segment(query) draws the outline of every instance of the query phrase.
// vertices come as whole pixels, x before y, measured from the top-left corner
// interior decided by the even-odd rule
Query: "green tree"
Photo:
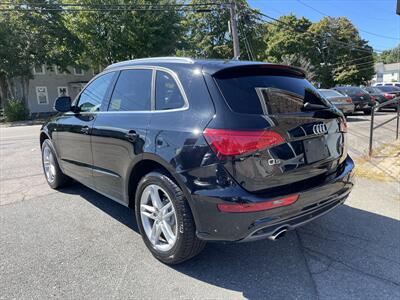
[[[0,17],[0,97],[4,100],[8,94],[12,98],[16,98],[16,85],[21,86],[22,90],[21,100],[26,103],[29,85],[29,81],[32,77],[32,70],[34,66],[45,64],[49,66],[56,65],[64,69],[69,65],[74,65],[81,48],[79,41],[66,29],[62,11],[52,10],[42,10],[47,7],[49,1],[45,0],[33,0],[29,1],[15,1],[15,3],[25,3],[25,8],[34,8],[34,11],[23,11],[1,12]],[[1,9],[9,6],[7,4],[0,4]],[[56,5],[58,1],[51,1]]]
[[[308,58],[313,42],[311,36],[303,33],[307,31],[312,24],[313,23],[304,17],[298,18],[292,14],[289,15],[281,17],[276,21],[265,23],[266,30],[264,39],[266,45],[264,59],[269,62],[279,63],[283,62],[284,57],[294,56],[298,57],[302,56]]]
[[[225,4],[216,9],[205,11],[186,12],[181,24],[185,32],[185,37],[183,41],[182,48],[178,51],[178,55],[180,55],[203,58],[214,58],[231,59],[233,56],[233,47],[232,38],[229,29],[230,14],[229,5]],[[259,15],[250,8],[245,0],[237,0],[238,22],[238,30],[241,53],[240,59],[260,59],[263,51],[264,45],[262,38],[263,27]],[[204,1],[198,0],[191,0],[192,4],[204,3]]]
[[[348,84],[357,85],[364,84],[370,80],[374,74],[373,61],[373,51],[366,40],[361,39],[359,33],[352,23],[346,17],[333,18],[325,17],[318,22],[313,24],[309,27],[308,32],[313,38],[314,42],[310,57],[316,70],[318,80],[323,87],[331,87],[338,84]]]
[[[264,60],[279,63],[290,62],[296,66],[308,68],[308,72],[315,73],[313,77],[315,82],[320,84],[323,87],[331,87],[337,84],[361,84],[370,80],[374,72],[373,65],[372,48],[368,46],[367,41],[361,39],[357,30],[347,18],[323,18],[318,23],[313,23],[304,17],[298,18],[293,15],[290,15],[281,17],[276,21],[265,23],[266,31],[265,41],[266,45]]]
[[[381,62],[387,64],[393,63],[400,62],[400,43],[399,45],[392,49],[384,51],[379,55],[376,56],[376,58],[377,62]]]
[[[159,11],[134,11],[127,8],[116,11],[111,10],[85,11],[68,15],[67,18],[69,28],[79,39],[84,45],[84,56],[92,66],[105,65],[118,61],[137,58],[155,56],[163,56],[173,54],[180,45],[181,37],[181,28],[178,26],[182,17],[182,13],[173,10]],[[155,5],[171,3],[171,1],[141,0],[136,1],[120,0],[75,0],[71,2],[82,4],[91,5],[102,5],[101,8],[107,8],[107,5],[124,4],[153,4]]]

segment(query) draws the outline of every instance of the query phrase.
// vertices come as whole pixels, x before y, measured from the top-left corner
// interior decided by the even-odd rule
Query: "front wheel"
[[[47,138],[42,145],[42,163],[43,169],[47,182],[51,188],[56,189],[63,187],[70,183],[71,179],[62,172],[58,164],[55,152],[50,141]]]
[[[137,223],[143,239],[147,247],[156,258],[167,264],[176,264],[189,259],[198,254],[205,247],[205,242],[197,238],[196,233],[194,220],[189,206],[180,188],[166,175],[159,172],[151,172],[143,177],[138,185],[135,197],[135,210]]]
[[[371,115],[372,109],[373,108],[366,108],[368,109],[364,109],[363,112],[365,115]]]

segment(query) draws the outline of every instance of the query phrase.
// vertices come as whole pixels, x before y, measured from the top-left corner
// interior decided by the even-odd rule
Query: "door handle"
[[[129,141],[133,142],[140,136],[135,132],[137,131],[131,130],[129,132],[125,134],[125,136]]]
[[[81,132],[84,134],[89,134],[90,129],[89,126],[85,126],[81,128]]]

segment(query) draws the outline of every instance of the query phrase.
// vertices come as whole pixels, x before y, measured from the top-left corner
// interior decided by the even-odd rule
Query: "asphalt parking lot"
[[[143,244],[133,217],[133,211],[110,200],[78,184],[59,191],[51,190],[46,183],[41,168],[38,136],[40,126],[0,127],[0,299],[40,299],[55,298],[78,299],[124,299],[128,298],[145,299],[166,299],[170,298],[201,299],[400,299],[400,204],[398,179],[382,181],[362,177],[357,178],[354,190],[346,204],[323,217],[295,231],[288,233],[285,238],[272,242],[267,240],[240,244],[210,243],[198,257],[186,263],[172,267],[164,265],[153,258]],[[360,156],[367,152],[369,117],[361,115],[349,116],[350,153],[354,156]],[[376,145],[394,140],[395,121],[378,130]],[[392,111],[377,114],[376,119],[380,122],[394,116]]]

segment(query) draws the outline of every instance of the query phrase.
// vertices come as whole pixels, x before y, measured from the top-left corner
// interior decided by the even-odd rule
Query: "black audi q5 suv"
[[[42,127],[40,137],[44,173],[48,183],[54,190],[63,187],[73,179],[122,204],[134,208],[137,223],[145,244],[155,257],[165,263],[172,264],[184,261],[199,253],[207,241],[249,241],[266,238],[273,240],[281,237],[288,231],[317,218],[343,203],[352,189],[353,160],[347,155],[346,124],[343,114],[330,104],[306,79],[302,70],[287,66],[257,62],[230,60],[199,60],[172,57],[131,60],[113,64],[91,80],[73,101],[67,96],[56,99],[55,107],[60,113]]]

